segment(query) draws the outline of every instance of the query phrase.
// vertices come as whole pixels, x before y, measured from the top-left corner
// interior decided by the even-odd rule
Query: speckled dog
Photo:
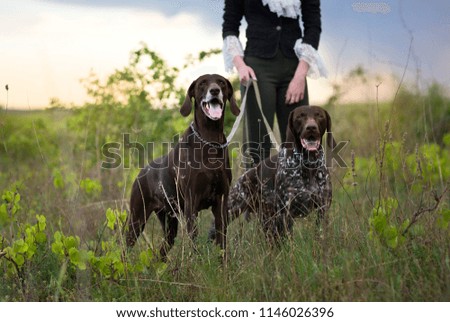
[[[264,231],[269,238],[277,238],[292,230],[293,219],[299,217],[305,217],[314,210],[318,212],[317,221],[318,225],[325,218],[325,214],[331,205],[332,195],[332,187],[328,170],[326,165],[322,143],[322,136],[327,132],[327,142],[330,149],[336,145],[331,132],[331,119],[326,110],[316,106],[301,106],[292,111],[289,117],[286,140],[278,154],[261,162],[258,166],[247,171],[240,177],[230,191],[228,202],[230,221],[236,218],[242,213],[252,213],[257,215],[261,222]]]

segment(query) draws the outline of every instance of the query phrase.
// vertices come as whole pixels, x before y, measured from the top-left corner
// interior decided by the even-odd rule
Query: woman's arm
[[[240,23],[244,15],[244,0],[226,0],[224,10],[222,30],[222,35],[224,40],[223,47],[223,52],[226,71],[231,72],[234,66],[238,71],[240,80],[244,85],[247,84],[250,78],[256,78],[255,74],[252,68],[246,65],[243,59],[244,55],[242,45],[239,40],[239,31]]]
[[[319,45],[321,30],[321,19],[320,0],[301,0],[301,6],[302,18],[304,30],[302,39],[298,39],[294,46],[294,50],[300,61],[306,62],[309,66],[307,75],[313,78],[326,77],[327,73],[322,60],[317,51]]]
[[[239,37],[239,29],[241,21],[244,15],[244,0],[225,0],[222,29],[222,36],[224,40],[228,36],[234,36]]]
[[[297,103],[303,99],[304,97],[306,81],[306,76],[308,73],[309,67],[308,63],[303,60],[300,60],[294,75],[289,85],[286,93],[285,102],[287,104],[293,104]]]
[[[238,71],[240,82],[246,87],[249,81],[251,77],[252,78],[256,80],[256,76],[254,71],[250,66],[246,65],[243,59],[243,57],[239,56],[235,56],[233,59],[233,63],[236,68]]]
[[[303,44],[308,44],[312,46],[316,50],[318,49],[321,31],[321,19],[320,0],[301,0],[301,8],[303,27],[304,27],[303,34]]]
[[[321,31],[321,21],[320,0],[301,0],[301,6],[302,18],[304,30],[302,39],[298,39],[294,46],[294,50],[299,60],[299,63],[293,78],[290,83],[286,95],[286,104],[291,104],[298,103],[304,96],[306,81],[306,75],[314,78],[325,77],[327,73],[323,63],[317,51],[319,43]]]

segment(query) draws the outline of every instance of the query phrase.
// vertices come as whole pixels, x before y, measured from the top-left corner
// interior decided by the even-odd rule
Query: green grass
[[[403,136],[412,140],[402,140],[402,130],[411,133],[408,123],[386,132],[384,122],[389,114],[390,104],[384,103],[378,107],[365,104],[351,104],[329,108],[337,141],[353,139],[342,155],[350,168],[333,168],[332,175],[334,199],[328,215],[330,224],[322,238],[315,233],[315,213],[304,219],[296,220],[293,235],[280,247],[271,247],[266,241],[256,220],[247,222],[241,217],[230,225],[228,239],[228,261],[222,265],[218,248],[206,240],[207,232],[212,219],[211,211],[203,211],[199,217],[200,232],[194,248],[181,228],[175,246],[169,254],[167,265],[159,273],[156,265],[142,271],[127,271],[118,278],[106,278],[88,263],[87,270],[81,270],[58,258],[51,250],[52,236],[57,231],[80,236],[80,248],[101,253],[101,242],[118,236],[104,231],[106,209],[127,209],[130,187],[137,170],[135,165],[130,169],[99,170],[98,149],[106,139],[100,122],[84,125],[80,112],[60,110],[22,112],[0,111],[2,128],[0,132],[0,192],[11,189],[17,182],[21,200],[17,218],[20,223],[33,223],[36,213],[47,216],[47,242],[40,246],[32,260],[26,262],[20,277],[5,258],[0,258],[0,301],[450,301],[450,228],[441,226],[441,218],[449,206],[448,192],[434,211],[420,211],[436,204],[433,192],[443,193],[448,186],[449,168],[448,144],[432,149],[429,139],[418,141],[412,133]],[[405,242],[394,248],[387,246],[383,238],[370,237],[374,232],[369,222],[379,199],[396,199],[398,206],[389,219],[391,225],[399,225],[419,213],[419,219],[405,236]],[[146,228],[145,235],[127,255],[129,263],[137,263],[142,251],[159,248],[161,237],[159,222],[153,214]],[[141,133],[154,138],[169,138],[174,134],[169,125],[177,113],[160,111],[157,123],[150,123]],[[79,184],[85,177],[102,186],[102,190],[90,192]],[[6,245],[12,234],[8,226],[0,226],[0,233]],[[113,123],[111,135],[123,133],[124,124]],[[413,167],[420,163],[422,172]],[[420,152],[420,146],[429,149]],[[235,177],[241,172],[234,169]],[[124,112],[121,117],[131,117]]]

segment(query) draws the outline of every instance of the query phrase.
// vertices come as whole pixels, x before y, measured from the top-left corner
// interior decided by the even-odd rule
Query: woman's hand
[[[247,86],[251,78],[255,79],[256,81],[256,76],[254,70],[246,64],[241,56],[236,56],[233,58],[233,62],[238,72],[240,81],[242,85]]]
[[[309,69],[309,65],[305,61],[301,60],[300,61],[297,68],[293,78],[289,84],[286,94],[285,101],[286,104],[294,104],[300,102],[304,98],[306,83],[306,76]]]
[[[294,77],[289,84],[288,89],[286,93],[285,103],[289,105],[297,103],[301,101],[304,97],[305,90],[306,78],[305,76],[301,77]]]

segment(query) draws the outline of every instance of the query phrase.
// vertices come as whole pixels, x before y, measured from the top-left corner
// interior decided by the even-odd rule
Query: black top
[[[246,56],[253,56],[261,58],[274,58],[279,47],[286,57],[295,58],[294,46],[297,39],[303,38],[303,42],[310,45],[317,50],[320,38],[321,28],[320,0],[301,0],[301,13],[304,30],[303,35],[299,24],[299,20],[294,18],[280,17],[275,13],[271,12],[268,6],[264,6],[261,0],[225,0],[225,4],[222,31],[223,38],[232,35],[239,37],[239,26],[244,15],[248,25],[246,32],[247,42],[245,53]]]

